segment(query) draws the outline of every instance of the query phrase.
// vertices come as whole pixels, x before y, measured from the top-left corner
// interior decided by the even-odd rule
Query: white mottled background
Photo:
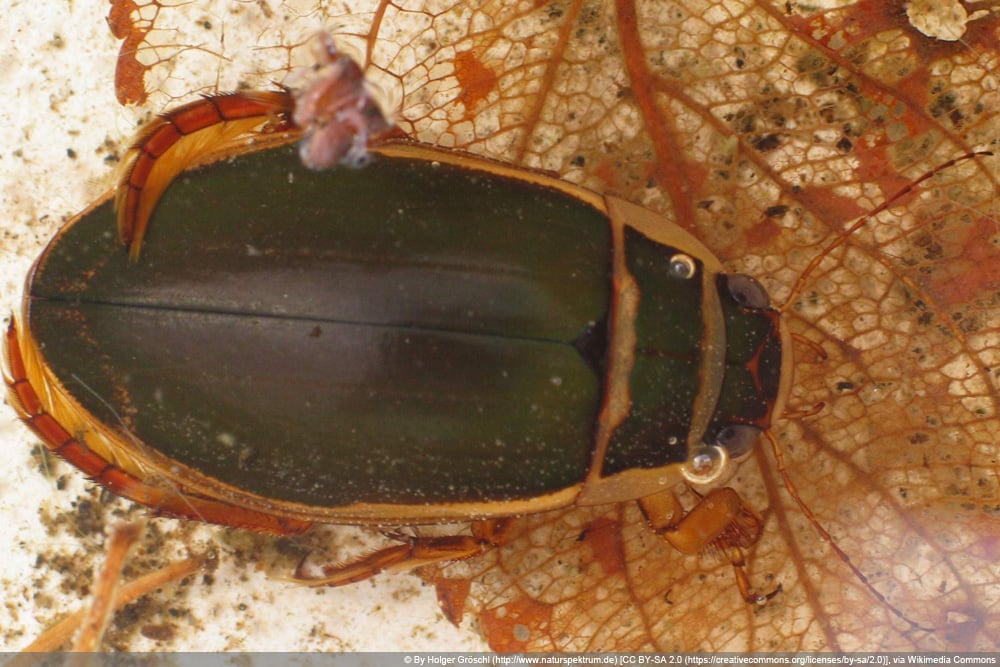
[[[118,43],[106,26],[106,0],[27,0],[5,3],[0,58],[0,198],[0,304],[4,325],[18,304],[23,279],[31,263],[58,227],[109,187],[115,161],[141,118],[168,105],[163,95],[152,97],[146,107],[127,111],[115,101],[113,79]],[[236,532],[187,524],[183,537],[145,543],[133,564],[138,573],[192,550],[217,549],[222,563],[208,584],[200,577],[184,588],[169,588],[120,618],[110,638],[112,648],[134,650],[476,650],[484,647],[471,629],[457,630],[442,618],[432,591],[412,575],[388,576],[345,588],[311,591],[276,580],[289,567],[269,540],[253,540]],[[19,650],[61,615],[82,605],[91,568],[100,562],[104,538],[91,530],[94,516],[100,529],[105,502],[67,465],[54,461],[47,476],[31,451],[36,442],[6,404],[0,410],[0,572],[3,591],[0,609],[0,650]],[[324,20],[305,11],[266,15],[267,4],[195,2],[170,10],[169,19],[182,28],[157,35],[158,44],[205,44],[205,52],[164,47],[150,56],[176,57],[168,79],[151,84],[179,96],[182,91],[230,89],[243,82],[255,85],[284,76],[281,71],[260,74],[262,57],[285,58],[286,52],[241,46],[287,40],[280,26],[292,15],[303,35],[321,28]],[[345,554],[357,549],[355,531],[334,532],[333,540],[346,540]],[[155,529],[172,530],[179,522],[156,520]],[[129,505],[111,500],[107,506],[119,512]],[[98,499],[90,510],[80,500]],[[205,30],[204,39],[184,30]],[[229,61],[218,58],[222,46]]]

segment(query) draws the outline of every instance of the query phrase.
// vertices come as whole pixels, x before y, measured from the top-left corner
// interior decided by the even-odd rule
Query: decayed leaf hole
[[[996,145],[998,20],[988,15],[968,24],[962,41],[946,43],[917,31],[912,15],[868,1],[827,9],[795,4],[619,2],[492,3],[427,2],[419,11],[384,2],[355,8],[351,14],[317,3],[249,3],[230,9],[161,4],[122,6],[116,36],[139,41],[147,71],[123,75],[118,96],[147,100],[154,111],[190,92],[265,86],[307,60],[301,44],[322,25],[358,56],[389,100],[399,100],[399,126],[421,140],[555,172],[598,191],[610,190],[671,216],[702,239],[730,268],[757,276],[779,303],[812,257],[841,229],[925,171],[959,154]],[[996,163],[984,158],[948,170],[880,215],[823,262],[791,313],[794,332],[824,348],[825,361],[798,343],[792,409],[826,403],[818,416],[778,422],[775,432],[804,501],[880,592],[934,633],[913,631],[872,599],[791,502],[764,446],[728,479],[766,520],[764,538],[750,554],[750,574],[762,588],[782,587],[763,610],[748,609],[734,589],[728,564],[710,556],[683,558],[649,533],[632,505],[538,516],[520,522],[521,537],[495,554],[425,574],[447,598],[449,613],[481,628],[491,646],[500,650],[699,649],[993,649],[998,622],[990,601],[1000,595],[997,392],[1000,333]],[[262,558],[278,574],[301,544],[262,547],[248,536],[227,534],[221,550]],[[311,648],[351,647],[336,619],[316,618]],[[282,604],[280,592],[262,600],[236,590],[242,605]],[[260,628],[234,628],[231,649]]]

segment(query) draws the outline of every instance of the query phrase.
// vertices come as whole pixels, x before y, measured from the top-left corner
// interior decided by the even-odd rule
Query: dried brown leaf
[[[782,303],[803,269],[851,223],[931,168],[972,150],[995,149],[1000,132],[997,77],[1000,24],[995,13],[978,13],[959,41],[939,40],[915,29],[914,8],[877,0],[812,3],[748,1],[574,0],[512,3],[435,0],[419,3],[361,2],[348,13],[309,2],[261,3],[271,14],[250,24],[247,8],[179,26],[180,7],[157,3],[156,27],[142,36],[150,58],[144,81],[118,81],[119,89],[179,96],[178,92],[237,87],[220,72],[237,70],[239,84],[262,86],[302,60],[297,47],[322,23],[367,64],[369,73],[399,112],[399,126],[421,140],[553,172],[602,192],[613,191],[660,212],[695,233],[733,270],[751,273]],[[996,650],[1000,585],[997,397],[1000,362],[1000,284],[996,158],[981,157],[948,169],[895,202],[821,262],[787,316],[794,333],[824,348],[826,360],[798,341],[790,411],[826,405],[816,416],[781,418],[773,429],[802,500],[878,592],[924,629],[913,628],[880,603],[824,541],[793,500],[765,446],[727,479],[765,519],[763,539],[749,552],[749,574],[759,589],[782,589],[763,609],[749,608],[736,592],[729,565],[713,556],[683,557],[647,530],[633,504],[552,513],[521,519],[512,542],[481,558],[430,573],[451,616],[478,623],[496,650],[852,650]],[[255,45],[249,65],[236,66],[233,35],[243,31]],[[214,67],[179,68],[198,55],[214,59]],[[277,64],[261,65],[264,53],[277,54]]]
[[[515,541],[476,562],[453,565],[431,577],[453,594],[453,580],[470,582],[467,603],[497,650],[719,649],[792,650],[810,649],[995,650],[1000,596],[997,384],[1000,338],[996,160],[980,158],[947,170],[897,201],[821,263],[788,315],[793,332],[823,347],[828,359],[797,343],[791,411],[825,403],[819,415],[779,420],[774,430],[802,500],[879,592],[925,630],[912,627],[879,602],[827,545],[791,499],[770,452],[762,449],[729,480],[765,518],[765,535],[751,554],[751,575],[761,588],[780,586],[782,591],[763,609],[748,608],[738,596],[727,564],[704,557],[683,558],[647,532],[633,505],[568,511],[523,519]],[[851,221],[876,207],[930,168],[959,155],[995,145],[998,135],[996,80],[998,22],[994,16],[972,24],[961,43],[938,42],[915,30],[899,6],[878,2],[847,3],[829,10],[754,2],[618,2],[467,6],[452,3],[422,13],[427,28],[371,64],[397,77],[405,93],[401,126],[418,138],[561,174],[599,191],[615,191],[661,212],[701,237],[731,268],[756,275],[780,304],[806,265]],[[402,56],[422,44],[432,52],[416,66]],[[385,3],[380,18],[389,25],[398,7]],[[370,33],[377,43],[386,27],[377,21]]]

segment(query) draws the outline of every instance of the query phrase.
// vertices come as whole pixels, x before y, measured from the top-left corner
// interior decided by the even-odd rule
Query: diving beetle
[[[330,579],[341,584],[399,562],[414,565],[475,555],[500,538],[491,520],[566,506],[639,499],[654,526],[683,551],[698,551],[717,539],[741,563],[739,549],[755,541],[760,524],[731,489],[715,490],[683,521],[670,489],[679,481],[706,483],[720,475],[730,457],[746,454],[778,403],[782,358],[778,318],[752,278],[722,273],[722,267],[696,239],[642,208],[547,177],[460,154],[404,143],[386,143],[359,169],[313,172],[303,168],[289,148],[256,152],[183,176],[158,203],[143,250],[134,263],[119,249],[111,201],[103,201],[65,227],[39,259],[27,283],[24,314],[7,334],[10,392],[25,422],[52,448],[105,487],[163,513],[284,534],[304,530],[313,522],[399,524],[485,520],[470,538],[421,538],[343,569]],[[738,569],[745,598],[759,599]],[[279,219],[261,214],[283,201]]]
[[[107,489],[149,507],[155,513],[280,534],[300,533],[315,523],[402,525],[473,522],[472,535],[414,538],[339,567],[315,583],[339,585],[397,569],[474,556],[503,542],[508,518],[569,506],[638,500],[650,527],[686,554],[717,546],[732,562],[741,594],[748,602],[764,602],[744,572],[743,550],[757,541],[762,522],[731,488],[712,489],[686,514],[672,492],[677,483],[704,484],[720,478],[730,460],[746,455],[780,409],[790,375],[786,336],[763,288],[750,276],[728,273],[704,245],[668,220],[612,195],[603,196],[545,174],[397,139],[375,144],[368,159],[357,159],[357,134],[388,127],[356,86],[349,140],[337,149],[358,166],[322,172],[306,169],[287,143],[301,134],[303,102],[285,90],[215,96],[177,108],[140,134],[116,193],[81,213],[56,235],[28,274],[21,318],[11,323],[6,336],[7,390],[20,416],[47,446]],[[235,157],[180,174],[216,151]]]

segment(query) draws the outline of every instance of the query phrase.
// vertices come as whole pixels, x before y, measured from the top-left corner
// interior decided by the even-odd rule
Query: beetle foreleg
[[[362,581],[385,571],[394,572],[408,571],[420,567],[448,561],[461,560],[477,556],[504,543],[511,523],[509,519],[477,521],[472,524],[471,535],[408,537],[394,534],[395,538],[405,540],[403,544],[384,548],[361,557],[349,563],[325,566],[323,570],[324,576],[313,577],[303,574],[301,564],[292,581],[310,586],[340,586]]]
[[[729,487],[711,490],[686,514],[675,494],[668,491],[638,499],[639,504],[648,525],[679,551],[686,554],[697,554],[713,547],[724,553],[733,567],[738,587],[742,596],[747,603],[762,604],[778,591],[765,595],[756,592],[749,581],[743,549],[752,546],[759,538],[762,527],[761,519],[744,504],[738,493]]]

